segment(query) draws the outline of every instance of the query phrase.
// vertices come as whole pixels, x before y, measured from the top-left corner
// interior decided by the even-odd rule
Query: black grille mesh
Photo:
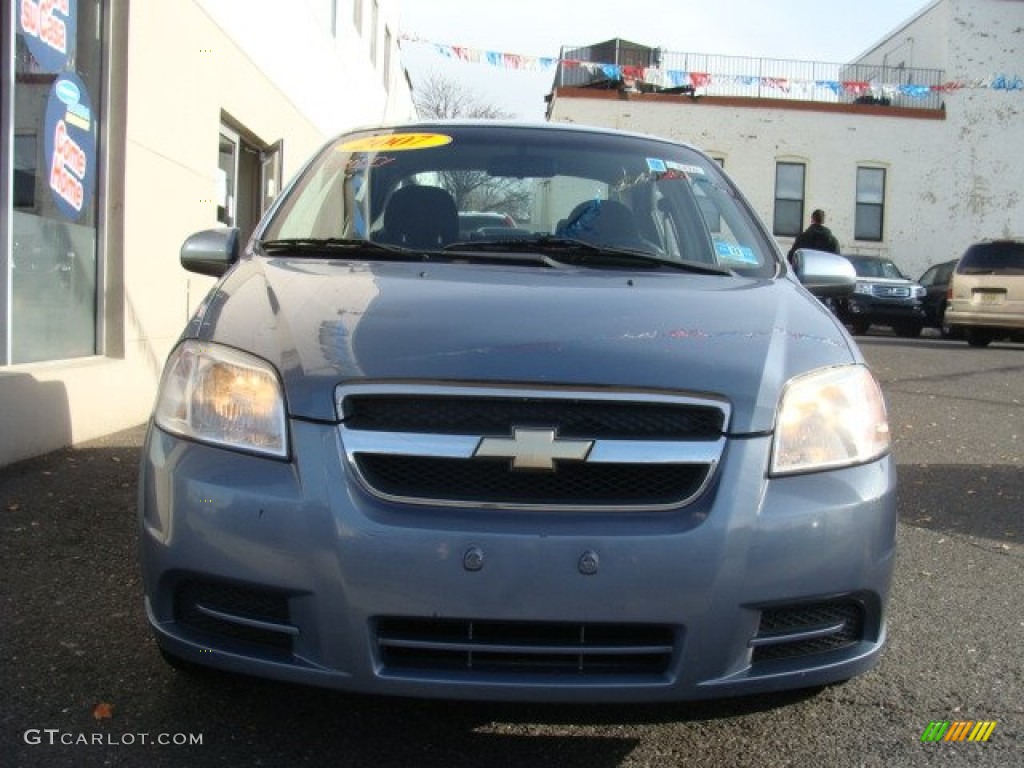
[[[597,439],[715,439],[723,432],[725,414],[719,408],[701,405],[532,398],[384,395],[349,395],[344,400],[344,422],[349,429],[446,434],[509,435],[514,428],[531,425],[556,426],[560,438],[581,437]]]
[[[376,636],[383,663],[389,671],[430,671],[529,675],[546,674],[570,674],[576,676],[623,675],[663,675],[668,668],[673,653],[675,633],[671,627],[660,625],[622,625],[545,622],[482,621],[412,618],[379,618],[376,623]]]
[[[532,504],[635,505],[668,505],[689,498],[700,488],[709,470],[707,465],[666,464],[596,464],[569,462],[556,463],[556,471],[512,471],[508,460],[466,460],[377,454],[358,454],[357,465],[366,480],[376,491],[397,497],[433,500],[455,499],[466,502]]]
[[[842,628],[828,635],[811,639],[797,639],[793,641],[755,647],[753,654],[753,662],[796,657],[836,650],[855,644],[863,639],[865,618],[863,605],[855,600],[843,600],[764,609],[762,613],[757,638],[777,637],[842,623]]]
[[[282,633],[239,624],[214,617],[200,611],[198,605],[223,613],[259,621],[288,625],[289,617],[287,598],[279,593],[216,582],[185,581],[177,589],[175,595],[175,617],[179,623],[196,631],[269,647],[280,650],[291,650],[292,642],[289,635]]]

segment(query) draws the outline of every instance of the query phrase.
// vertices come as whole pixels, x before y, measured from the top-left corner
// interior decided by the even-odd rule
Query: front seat
[[[632,211],[625,205],[617,201],[596,199],[583,202],[576,206],[565,220],[563,225],[560,221],[557,233],[561,236],[569,237],[597,244],[650,248],[651,244],[645,242],[641,236]]]
[[[458,215],[456,206],[450,194],[442,188],[427,186],[407,186],[396,190],[387,202],[383,216],[383,227],[376,239],[380,242],[409,248],[436,249],[455,241],[458,235]]]

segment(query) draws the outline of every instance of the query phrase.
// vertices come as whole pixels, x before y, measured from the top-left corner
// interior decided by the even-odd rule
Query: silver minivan
[[[961,331],[971,346],[983,347],[995,340],[1003,338],[1024,339],[1024,240],[1018,239],[985,240],[970,246],[960,260],[952,278],[945,320],[954,331]]]

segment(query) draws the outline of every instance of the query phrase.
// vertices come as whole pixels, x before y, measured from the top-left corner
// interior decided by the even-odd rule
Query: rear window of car
[[[958,274],[1024,274],[1024,241],[999,241],[975,244],[968,248],[958,265],[957,270]]]

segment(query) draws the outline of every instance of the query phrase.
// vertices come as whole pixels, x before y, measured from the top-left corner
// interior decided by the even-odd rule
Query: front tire
[[[850,322],[851,331],[855,335],[862,335],[866,334],[870,327],[871,323],[865,320],[854,320]]]
[[[969,328],[966,331],[966,339],[968,344],[973,347],[985,347],[989,345],[993,339],[993,335],[988,331],[983,329]]]
[[[897,324],[894,328],[895,334],[903,338],[915,338],[920,336],[922,331],[922,324],[918,322],[908,322]]]

